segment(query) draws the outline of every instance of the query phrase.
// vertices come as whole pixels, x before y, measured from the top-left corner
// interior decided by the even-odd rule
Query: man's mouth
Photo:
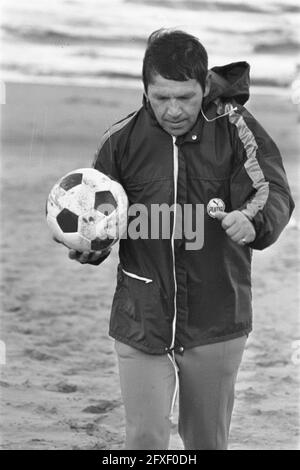
[[[185,124],[186,120],[187,119],[182,119],[184,120],[176,121],[167,121],[165,122],[169,125],[167,126],[175,127],[173,128],[181,127]]]

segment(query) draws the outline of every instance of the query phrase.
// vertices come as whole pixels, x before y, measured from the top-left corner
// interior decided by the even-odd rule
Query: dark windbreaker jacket
[[[212,85],[209,95],[204,99],[203,108],[195,125],[187,134],[176,139],[164,131],[157,122],[151,109],[145,102],[139,110],[111,127],[104,135],[94,162],[94,167],[118,180],[124,187],[130,204],[140,203],[150,209],[151,204],[203,204],[205,208],[212,198],[221,198],[225,203],[227,212],[241,209],[253,223],[256,231],[256,241],[246,246],[239,246],[228,237],[218,221],[210,217],[205,210],[204,219],[204,244],[200,250],[188,250],[185,238],[174,239],[174,216],[171,220],[171,239],[125,239],[120,241],[118,274],[110,321],[110,336],[150,354],[161,354],[172,351],[183,353],[186,348],[232,339],[250,333],[252,325],[251,296],[251,263],[252,249],[263,249],[275,242],[289,219],[294,206],[278,148],[262,127],[243,106],[249,97],[249,66],[245,61],[212,69]]]

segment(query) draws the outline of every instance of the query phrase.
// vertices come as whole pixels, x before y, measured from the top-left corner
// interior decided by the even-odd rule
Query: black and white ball
[[[52,189],[47,200],[46,212],[47,222],[55,238],[69,248],[79,251],[96,251],[106,249],[118,241],[125,234],[127,227],[127,221],[128,199],[122,186],[108,176],[93,168],[84,168],[72,171],[59,180]]]

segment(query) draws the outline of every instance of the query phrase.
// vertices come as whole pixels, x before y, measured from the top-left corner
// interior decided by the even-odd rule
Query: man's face
[[[203,97],[207,95],[209,88],[208,81],[204,93],[197,79],[191,79],[184,81],[176,81],[167,79],[157,74],[152,79],[148,86],[148,91],[147,95],[156,118],[158,122],[165,131],[174,136],[182,135],[189,131],[195,123],[201,108]]]

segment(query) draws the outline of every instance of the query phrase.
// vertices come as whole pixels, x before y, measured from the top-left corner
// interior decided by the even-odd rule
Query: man
[[[207,52],[195,37],[180,31],[160,30],[150,36],[143,63],[144,101],[141,109],[114,125],[105,133],[93,166],[118,180],[126,190],[130,204],[140,203],[149,209],[154,204],[165,204],[178,206],[202,204],[209,209],[216,199],[221,200],[221,210],[214,213],[204,210],[204,243],[201,249],[187,249],[186,237],[175,238],[176,210],[171,222],[171,239],[125,239],[120,241],[118,277],[110,321],[110,334],[114,339],[119,362],[120,380],[126,415],[126,449],[167,449],[170,436],[170,416],[179,384],[179,432],[185,448],[209,450],[226,449],[234,398],[234,387],[246,340],[252,326],[251,297],[251,265],[252,249],[263,249],[274,243],[289,220],[293,207],[293,203],[279,152],[275,144],[254,118],[243,106],[249,96],[249,65],[242,61],[207,71]],[[89,254],[70,251],[69,256],[82,263],[100,264],[110,252]]]

